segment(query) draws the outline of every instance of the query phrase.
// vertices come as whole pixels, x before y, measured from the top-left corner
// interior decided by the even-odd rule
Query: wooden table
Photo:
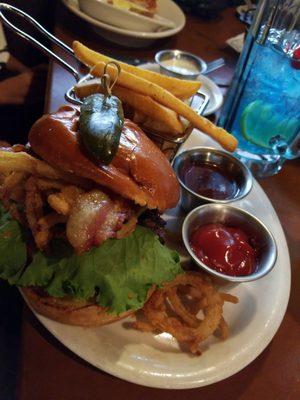
[[[95,369],[69,351],[43,328],[28,309],[24,309],[22,325],[22,346],[18,392],[18,400],[54,400],[117,399],[124,396],[131,400],[144,398],[143,400],[161,399],[166,400],[193,399],[214,400],[218,398],[232,400],[236,399],[295,400],[300,398],[300,330],[299,326],[300,280],[300,160],[286,163],[282,172],[275,176],[260,182],[270,198],[279,216],[286,234],[290,251],[292,267],[292,290],[288,309],[282,324],[271,343],[258,358],[242,371],[226,380],[207,387],[182,391],[151,389],[126,382]],[[74,39],[81,40],[88,45],[107,54],[119,54],[123,56],[133,56],[139,58],[152,59],[156,51],[163,48],[181,48],[195,53],[209,61],[222,56],[226,58],[227,66],[210,75],[218,84],[226,86],[230,82],[234,65],[237,59],[233,51],[225,47],[225,40],[243,31],[244,27],[236,18],[232,9],[227,9],[219,20],[208,22],[203,22],[197,18],[189,17],[185,28],[178,36],[158,43],[148,49],[138,50],[125,49],[108,43],[93,33],[86,24],[68,12],[64,7],[59,7],[56,26],[56,34],[69,44]],[[50,68],[47,97],[47,111],[53,111],[64,102],[63,94],[74,82],[72,77],[55,64]]]

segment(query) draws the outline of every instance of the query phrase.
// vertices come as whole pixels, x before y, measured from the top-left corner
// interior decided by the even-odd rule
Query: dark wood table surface
[[[270,344],[257,359],[239,373],[223,381],[206,387],[181,391],[153,389],[126,382],[107,374],[92,367],[72,353],[62,345],[38,323],[36,319],[28,309],[24,309],[22,321],[22,338],[18,395],[18,400],[54,400],[117,399],[124,396],[129,399],[141,399],[145,400],[160,399],[201,399],[206,400],[223,399],[234,399],[295,400],[300,398],[300,218],[300,159],[286,164],[278,175],[259,181],[271,200],[284,228],[290,252],[292,269],[292,280],[291,295],[287,311],[281,326]],[[226,60],[226,67],[209,75],[225,90],[231,79],[237,55],[225,45],[225,40],[243,31],[245,27],[237,20],[233,9],[227,9],[218,20],[204,22],[195,17],[188,17],[186,26],[182,32],[173,38],[156,43],[151,48],[135,50],[122,48],[107,42],[97,35],[82,21],[60,5],[57,13],[56,34],[69,44],[75,39],[79,39],[89,46],[108,54],[133,57],[151,60],[157,50],[165,48],[178,48],[193,52],[208,61],[223,56]],[[54,111],[59,105],[64,103],[64,93],[74,82],[72,77],[57,65],[51,65],[46,100],[46,111]]]

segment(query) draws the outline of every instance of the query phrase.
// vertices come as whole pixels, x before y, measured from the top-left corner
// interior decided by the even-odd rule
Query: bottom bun
[[[35,312],[51,319],[65,324],[89,327],[99,326],[111,323],[127,317],[135,312],[131,310],[118,315],[108,314],[106,309],[94,303],[67,298],[57,298],[49,296],[48,295],[33,288],[22,288],[21,291],[28,303]]]

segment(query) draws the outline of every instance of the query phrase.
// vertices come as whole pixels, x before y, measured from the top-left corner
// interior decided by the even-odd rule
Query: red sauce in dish
[[[252,274],[257,269],[257,249],[251,243],[252,241],[240,228],[230,227],[220,224],[210,224],[201,226],[194,231],[190,238],[190,244],[193,251],[200,260],[209,267],[224,274],[232,276],[243,276]]]
[[[234,198],[237,194],[239,190],[238,184],[232,176],[227,172],[222,170],[219,166],[209,163],[200,162],[190,160],[186,160],[181,170],[181,178],[185,185],[196,193],[205,197],[220,200],[224,200]]]

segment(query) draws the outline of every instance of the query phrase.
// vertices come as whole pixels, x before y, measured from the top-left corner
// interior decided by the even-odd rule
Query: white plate
[[[174,22],[168,19],[164,18],[157,14],[152,17],[143,15],[124,9],[122,9],[106,2],[106,0],[78,0],[79,8],[86,14],[93,18],[104,22],[108,24],[129,30],[152,32],[156,32],[165,29],[173,29],[175,26]]]
[[[209,115],[215,112],[222,106],[223,100],[223,95],[219,87],[209,78],[201,74],[198,79],[202,83],[200,91],[205,94],[209,97],[209,102],[203,114],[205,116]],[[146,69],[157,72],[160,72],[160,68],[158,64],[154,63],[145,63],[138,66],[141,68]]]
[[[174,29],[170,29],[159,32],[145,32],[128,30],[111,25],[88,16],[79,9],[78,0],[62,0],[68,9],[80,18],[91,24],[97,33],[106,39],[123,46],[130,47],[142,47],[147,46],[154,42],[155,40],[175,35],[183,29],[186,20],[184,14],[178,6],[172,0],[158,0],[158,14],[173,21],[175,25]]]
[[[205,350],[199,358],[180,351],[175,340],[167,334],[156,335],[125,329],[122,321],[102,327],[90,329],[64,325],[37,315],[42,324],[59,340],[67,347],[79,356],[94,366],[122,379],[142,385],[153,387],[178,389],[205,386],[224,379],[236,373],[245,367],[265,349],[275,334],[285,314],[290,292],[290,259],[284,234],[277,216],[269,200],[257,182],[255,181],[251,192],[247,197],[233,204],[254,214],[264,222],[274,235],[278,248],[278,258],[275,266],[269,275],[257,281],[222,288],[239,297],[239,305],[226,304],[224,314],[230,328],[230,338],[222,343],[213,337],[205,343]],[[202,145],[212,145],[212,141],[195,130],[183,147],[187,148]],[[182,216],[179,207],[167,215],[169,229],[180,230],[180,220],[177,216]]]

